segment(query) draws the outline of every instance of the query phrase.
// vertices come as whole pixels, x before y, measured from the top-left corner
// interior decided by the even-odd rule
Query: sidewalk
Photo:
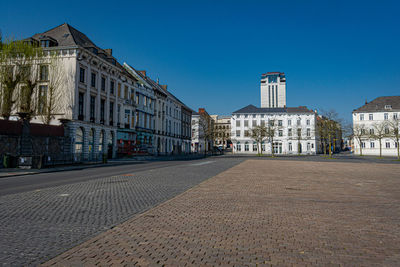
[[[128,158],[114,159],[108,160],[106,164],[94,162],[88,162],[80,164],[72,165],[66,165],[49,168],[37,169],[30,169],[8,168],[0,168],[0,178],[27,175],[31,175],[43,173],[58,172],[62,171],[77,170],[89,168],[105,167],[131,164],[135,162],[157,161],[180,160],[192,160],[204,158],[204,155],[181,155],[177,156],[141,156],[133,158]]]
[[[400,213],[398,196],[400,183],[398,176],[400,166],[392,165],[382,168],[383,164],[326,163],[316,162],[248,160],[212,178],[176,197],[93,238],[47,262],[44,266],[254,266],[387,266],[397,266],[400,262],[400,236],[397,224]]]

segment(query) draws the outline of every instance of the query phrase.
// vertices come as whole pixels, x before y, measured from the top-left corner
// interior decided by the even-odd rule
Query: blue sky
[[[350,120],[352,110],[364,104],[365,100],[370,100],[383,95],[400,95],[400,5],[395,1],[276,1],[147,1],[66,1],[62,2],[32,1],[9,2],[1,7],[0,28],[4,35],[25,38],[38,32],[42,32],[66,22],[84,33],[101,48],[111,48],[120,62],[127,62],[139,69],[145,69],[152,78],[168,85],[169,90],[193,109],[204,107],[212,114],[226,115],[249,104],[260,106],[260,74],[270,71],[285,72],[287,79],[287,106],[304,105],[313,109],[335,109],[346,120]]]

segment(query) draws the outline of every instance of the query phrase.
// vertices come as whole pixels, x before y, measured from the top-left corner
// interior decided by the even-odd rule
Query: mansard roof
[[[400,96],[383,96],[377,98],[370,102],[356,109],[352,111],[356,113],[359,112],[382,112],[395,111],[399,111],[400,109]]]
[[[253,105],[249,105],[245,107],[234,112],[232,113],[235,114],[244,114],[248,113],[255,114],[278,113],[292,113],[290,114],[297,113],[314,113],[313,111],[304,106],[294,107],[273,108],[259,108]]]

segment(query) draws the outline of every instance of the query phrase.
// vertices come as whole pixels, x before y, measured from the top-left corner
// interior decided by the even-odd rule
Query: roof
[[[383,97],[379,97],[355,110],[352,112],[381,112],[393,110],[397,111],[400,110],[400,96],[381,96]],[[391,109],[385,109],[385,105],[386,107],[387,105],[391,105]]]
[[[51,38],[57,42],[57,47],[75,47],[77,46],[88,50],[107,61],[111,61],[111,63],[115,65],[122,70],[127,74],[121,64],[107,51],[99,47],[93,42],[83,33],[79,31],[70,25],[66,23],[63,24],[42,33],[38,33],[27,39],[33,39],[37,41],[44,39]],[[94,48],[96,51],[95,53]]]
[[[304,106],[294,107],[274,108],[259,108],[253,105],[249,105],[234,112],[233,113],[233,114],[244,113],[256,113],[260,114],[271,113],[314,113],[313,111]]]
[[[263,76],[274,75],[284,75],[284,72],[266,72],[268,73],[263,73],[262,76],[265,77]]]

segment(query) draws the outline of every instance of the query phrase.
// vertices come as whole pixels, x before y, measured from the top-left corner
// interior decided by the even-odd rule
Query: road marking
[[[204,162],[192,164],[190,165],[195,166],[199,166],[209,164],[215,162],[213,161],[206,161]]]
[[[65,197],[71,195],[69,194],[61,194],[58,196]]]

